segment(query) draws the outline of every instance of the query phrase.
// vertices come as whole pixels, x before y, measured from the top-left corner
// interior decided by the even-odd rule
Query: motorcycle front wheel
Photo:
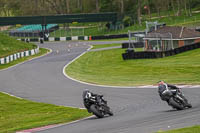
[[[114,115],[112,111],[113,110],[109,110],[108,114],[111,116],[113,116]]]

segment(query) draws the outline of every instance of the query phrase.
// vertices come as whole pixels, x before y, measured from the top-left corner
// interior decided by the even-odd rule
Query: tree
[[[188,4],[189,16],[192,16],[191,5],[191,0],[188,0]]]
[[[181,14],[181,4],[180,0],[176,0],[177,2],[177,6],[178,8],[176,16],[180,16]]]
[[[157,14],[161,19],[161,10],[164,6],[164,1],[162,0],[153,0],[153,2],[155,6],[157,13]]]
[[[147,6],[148,4],[147,8],[149,17],[151,20],[151,6],[150,5],[151,1],[149,0],[147,0]]]
[[[66,2],[66,6],[65,6],[67,10],[66,13],[69,14],[70,12],[70,1],[68,0],[64,1]]]
[[[113,11],[113,0],[101,0],[100,11],[103,12],[109,12]]]
[[[137,16],[138,22],[140,26],[142,25],[141,20],[141,0],[136,1],[138,2],[137,5]]]
[[[167,14],[168,12],[168,17],[170,17],[170,1],[168,0],[166,0],[166,7],[167,5],[166,10]]]
[[[14,1],[10,0],[0,0],[0,4],[1,2],[0,7],[0,15],[3,16],[14,16],[19,14],[19,9],[20,3],[19,2],[21,1],[17,0]]]
[[[98,14],[99,10],[99,0],[96,0],[96,11]]]
[[[82,0],[77,0],[77,8],[80,9],[81,12],[83,12],[83,4]]]
[[[60,11],[60,7],[57,3],[57,0],[46,0],[46,1],[50,6],[50,8],[54,10],[57,14],[61,14],[63,12]]]
[[[124,0],[119,0],[120,9],[120,13],[123,14],[124,12]]]
[[[171,4],[173,11],[175,17],[176,12],[175,14],[174,0],[171,0]]]

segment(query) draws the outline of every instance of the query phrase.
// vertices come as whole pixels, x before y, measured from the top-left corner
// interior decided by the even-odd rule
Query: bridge
[[[19,24],[23,25],[30,24],[39,24],[43,25],[50,24],[69,23],[76,22],[111,22],[115,23],[117,20],[117,13],[113,13],[109,12],[110,13],[97,13],[79,14],[67,14],[63,15],[45,16],[30,16],[12,17],[0,17],[0,26],[13,25]]]

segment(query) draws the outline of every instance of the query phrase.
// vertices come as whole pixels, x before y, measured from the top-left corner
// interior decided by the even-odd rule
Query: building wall
[[[180,48],[181,47],[184,46],[184,41],[183,40],[179,40],[178,44]]]
[[[200,38],[198,39],[197,39],[194,41],[195,43],[200,42]]]
[[[148,48],[148,40],[145,40],[145,50],[149,49]]]
[[[173,49],[187,45],[191,45],[189,44],[200,42],[200,38],[195,40],[194,39],[186,40],[173,40],[173,44],[172,42],[168,40],[164,40],[160,41],[160,39],[157,43],[157,40],[150,40],[152,41],[148,40],[145,40],[145,46],[146,50],[150,50],[151,52],[151,50],[155,51],[159,50],[157,51],[162,50],[169,50],[175,48]]]

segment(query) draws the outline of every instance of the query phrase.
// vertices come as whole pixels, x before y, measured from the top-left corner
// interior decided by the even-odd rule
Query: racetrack
[[[89,43],[100,43],[98,42],[61,42],[55,43],[51,42],[43,44],[38,44],[42,47],[46,47],[52,49],[52,53],[46,56],[36,59],[6,70],[0,71],[0,91],[9,93],[16,96],[35,101],[67,106],[79,107],[83,107],[82,100],[82,91],[86,88],[96,93],[103,94],[108,103],[114,111],[114,116],[101,119],[97,119],[94,117],[71,124],[43,131],[43,133],[116,133],[151,133],[160,130],[165,130],[184,127],[185,126],[200,125],[200,88],[183,88],[183,91],[194,107],[190,109],[179,111],[172,110],[165,102],[161,101],[156,88],[125,88],[103,87],[92,86],[79,83],[65,77],[62,72],[64,66],[89,48]]]

